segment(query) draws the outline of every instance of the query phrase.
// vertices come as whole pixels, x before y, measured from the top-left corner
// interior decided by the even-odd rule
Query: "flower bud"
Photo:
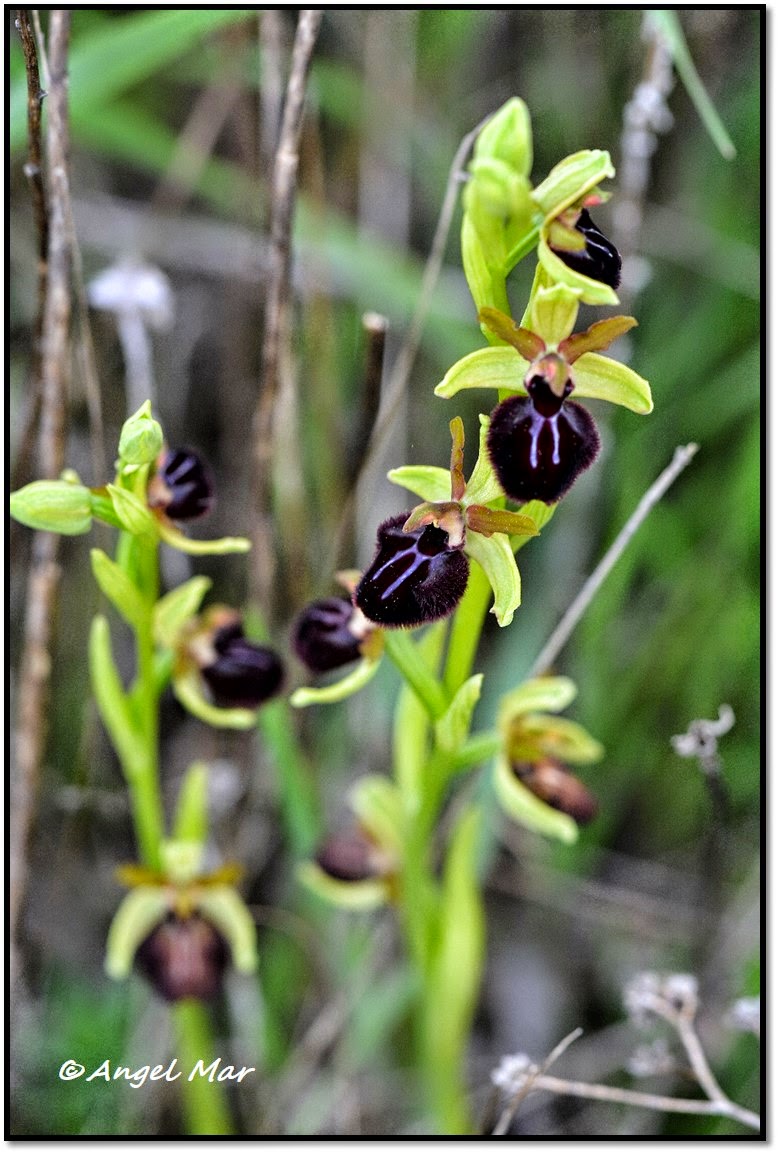
[[[413,627],[448,616],[464,594],[468,579],[469,563],[462,549],[449,547],[449,534],[431,524],[406,533],[402,528],[410,514],[406,513],[387,519],[379,528],[377,538],[377,554],[358,585],[354,601],[369,620],[387,627]]]
[[[197,519],[210,511],[214,503],[214,488],[210,469],[202,457],[192,450],[181,448],[163,452],[158,458],[156,472],[148,487],[148,501],[151,508],[160,508],[171,520],[182,521]]]
[[[156,927],[141,944],[136,954],[137,964],[157,993],[168,1002],[187,998],[211,1000],[220,992],[223,977],[229,958],[228,946],[224,939],[210,923],[196,914],[186,917],[171,914],[168,919]]]
[[[603,283],[616,290],[620,284],[622,262],[619,252],[594,223],[586,209],[582,209],[573,227],[585,237],[585,248],[570,251],[555,245],[549,240],[550,247],[568,267],[585,276]]]
[[[329,597],[312,602],[299,614],[293,627],[292,646],[299,659],[314,673],[327,672],[360,659],[362,641],[371,627],[360,610],[355,609],[349,600],[339,597]]]
[[[54,532],[66,535],[80,535],[89,531],[92,523],[91,494],[88,488],[68,481],[40,480],[30,483],[10,496],[10,513],[17,521],[33,529]]]
[[[119,457],[122,465],[140,465],[151,464],[157,457],[163,446],[163,436],[162,429],[158,422],[151,417],[151,403],[147,401],[123,425],[119,442]]]
[[[597,814],[598,804],[595,798],[579,779],[569,772],[562,764],[551,759],[545,759],[530,763],[513,763],[512,768],[515,776],[534,794],[551,807],[569,815],[580,825],[589,823]]]
[[[513,97],[506,102],[487,123],[480,133],[474,148],[474,158],[478,160],[489,158],[503,161],[522,176],[529,176],[532,166],[532,132],[530,118],[526,104],[519,97]]]

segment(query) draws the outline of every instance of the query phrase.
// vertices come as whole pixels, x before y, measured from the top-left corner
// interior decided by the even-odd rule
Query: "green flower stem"
[[[387,630],[384,635],[385,651],[419,699],[433,720],[438,720],[446,711],[448,704],[447,696],[443,687],[425,662],[410,634],[401,630]]]
[[[233,1131],[224,1085],[216,1081],[211,1082],[206,1078],[196,1076],[192,1081],[188,1080],[189,1074],[201,1060],[206,1068],[218,1056],[214,1051],[214,1045],[208,1010],[202,1002],[190,999],[176,1002],[171,1009],[176,1035],[176,1048],[184,1076],[180,1081],[184,1113],[184,1129],[189,1135],[212,1136],[231,1135]]]
[[[470,675],[480,638],[484,616],[487,610],[491,591],[489,582],[481,566],[472,560],[466,591],[457,609],[451,627],[448,650],[443,679],[446,694],[451,698]]]

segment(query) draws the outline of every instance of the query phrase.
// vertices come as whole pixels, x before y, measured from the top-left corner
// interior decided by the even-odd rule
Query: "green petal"
[[[566,157],[553,168],[544,181],[533,190],[532,198],[544,214],[546,220],[552,219],[583,197],[604,180],[614,178],[615,172],[608,152],[601,150],[582,150]]]
[[[170,522],[160,519],[158,526],[159,535],[161,539],[171,546],[189,555],[221,555],[248,552],[251,548],[251,543],[248,539],[228,537],[208,541],[188,538]]]
[[[170,908],[164,889],[157,886],[139,886],[126,895],[117,909],[108,932],[106,951],[105,970],[112,979],[119,980],[126,978],[131,972],[136,951],[142,942],[156,926],[164,920]]]
[[[204,696],[199,676],[193,669],[183,674],[174,674],[172,682],[173,691],[178,700],[188,711],[201,720],[214,727],[244,730],[254,727],[257,720],[257,711],[239,708],[233,709],[225,709],[217,707],[208,702]]]
[[[181,628],[197,614],[203,599],[212,584],[211,579],[203,576],[198,576],[190,579],[161,598],[153,608],[153,628],[156,641],[164,647],[171,648],[176,644]]]
[[[563,284],[556,284],[550,288],[539,287],[532,301],[531,312],[533,331],[540,335],[548,346],[556,345],[572,333],[576,322],[580,300],[580,292]]]
[[[349,804],[364,829],[380,847],[400,853],[403,841],[404,808],[403,799],[397,786],[388,778],[376,775],[371,775],[359,779],[352,787],[349,797]]]
[[[371,879],[354,882],[346,882],[331,877],[313,861],[300,863],[296,870],[298,879],[318,896],[329,903],[346,909],[367,911],[378,908],[388,903],[390,894],[388,883],[380,879]]]
[[[290,704],[297,709],[316,704],[327,704],[339,702],[360,691],[374,676],[379,666],[380,658],[369,658],[365,657],[344,677],[324,687],[301,687],[294,691],[290,698]]]
[[[234,968],[242,973],[254,973],[258,965],[256,934],[256,928],[250,912],[242,898],[233,887],[217,885],[198,890],[197,909],[219,931],[229,944]]]
[[[464,504],[486,504],[497,499],[505,497],[502,488],[498,482],[491,464],[486,444],[490,421],[490,416],[483,414],[479,414],[480,428],[479,455],[466,487],[464,498]]]
[[[507,726],[519,715],[545,710],[556,713],[562,711],[573,701],[577,694],[577,687],[571,679],[566,677],[540,677],[526,681],[503,697],[499,707],[499,725],[502,729]]]
[[[572,370],[572,375],[575,385],[574,398],[585,397],[602,400],[621,405],[640,415],[652,413],[653,401],[649,383],[631,369],[617,361],[596,353],[585,353],[577,360]]]
[[[546,242],[542,233],[538,248],[538,260],[552,280],[579,294],[581,302],[592,305],[615,305],[619,303],[619,298],[613,289],[602,282],[586,276],[571,268],[555,254]]]
[[[484,674],[476,674],[461,685],[445,713],[435,724],[436,743],[440,749],[449,752],[459,749],[469,734],[473,712],[480,697]]]
[[[569,816],[546,804],[517,779],[505,757],[498,757],[493,773],[493,783],[498,801],[507,816],[527,828],[544,835],[558,839],[569,845],[578,839],[578,828],[576,822]]]
[[[387,476],[391,482],[404,488],[421,497],[424,501],[431,502],[449,501],[451,493],[451,479],[449,470],[435,466],[417,466],[409,465],[390,470]]]
[[[93,574],[99,587],[127,623],[134,628],[141,628],[148,618],[149,606],[136,586],[124,570],[101,550],[96,548],[91,550],[91,562]]]
[[[524,377],[530,364],[509,346],[496,346],[478,350],[456,362],[435,389],[435,395],[446,398],[451,398],[463,389],[484,388],[495,389],[525,395]]]
[[[482,567],[494,592],[494,603],[490,611],[495,615],[501,628],[509,625],[513,619],[514,612],[521,604],[521,583],[519,571],[508,538],[503,534],[497,533],[488,538],[469,531],[466,535],[466,553]]]

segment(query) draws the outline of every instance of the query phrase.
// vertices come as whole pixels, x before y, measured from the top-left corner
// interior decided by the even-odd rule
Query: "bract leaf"
[[[480,132],[474,147],[474,156],[478,158],[495,157],[504,161],[522,175],[528,177],[532,167],[532,132],[530,116],[527,106],[519,97],[512,97],[497,111]]]
[[[446,712],[435,724],[436,743],[440,749],[449,752],[459,749],[467,737],[470,729],[473,712],[480,697],[484,674],[475,674],[461,685],[451,702]]]
[[[419,466],[409,465],[390,470],[387,475],[390,481],[416,494],[425,501],[432,502],[446,501],[450,499],[451,493],[451,480],[449,470],[436,466]]]
[[[354,882],[347,882],[333,878],[312,861],[307,861],[299,864],[296,871],[298,879],[318,896],[331,904],[356,911],[366,911],[378,908],[388,903],[390,896],[389,884],[382,879],[371,879]]]
[[[531,304],[531,314],[534,331],[541,336],[548,346],[556,345],[571,334],[575,325],[580,301],[580,291],[563,284],[556,284],[550,287],[539,287],[533,297]]]
[[[392,739],[393,771],[407,811],[411,813],[416,812],[422,796],[425,784],[422,778],[427,763],[430,741],[430,714],[411,685],[404,678],[397,700],[393,722]],[[417,644],[419,654],[434,675],[438,677],[448,622],[438,621],[425,630]]]
[[[477,309],[484,306],[492,306],[505,311],[509,310],[504,271],[496,263],[497,257],[503,249],[502,245],[490,245],[483,226],[481,230],[477,227],[473,212],[468,212],[467,207],[463,217],[461,232],[461,244],[463,267],[467,283]],[[494,249],[492,264],[488,254],[490,249]],[[502,225],[494,224],[495,229],[503,233]]]
[[[316,704],[329,704],[339,702],[360,691],[374,677],[379,665],[379,659],[366,657],[356,664],[346,676],[326,686],[320,687],[301,687],[294,691],[290,698],[290,704],[297,709]]]
[[[621,405],[640,415],[646,415],[653,411],[653,401],[649,383],[631,369],[617,361],[596,353],[586,353],[577,360],[572,372],[575,387],[574,398],[586,397],[602,400]]]
[[[172,648],[176,643],[181,628],[198,613],[203,599],[212,584],[211,578],[198,576],[190,579],[168,593],[157,602],[153,610],[153,628],[155,639],[161,646]]]
[[[509,393],[526,394],[524,379],[530,363],[518,354],[514,348],[503,345],[477,350],[458,361],[449,370],[434,391],[437,396],[450,398],[464,389],[483,388],[503,390]]]
[[[501,756],[496,761],[493,773],[493,784],[498,801],[507,816],[527,828],[544,835],[558,839],[570,845],[578,839],[578,827],[573,818],[548,805],[529,790],[514,774],[506,758]]]
[[[116,514],[126,530],[130,534],[156,537],[157,533],[158,522],[144,503],[133,493],[128,490],[112,484],[108,484],[105,489],[111,498]]]
[[[495,615],[501,628],[509,625],[513,619],[514,612],[521,604],[521,581],[515,558],[508,539],[503,533],[496,533],[488,538],[469,531],[466,535],[466,553],[482,567],[493,589],[494,603],[490,611]]]
[[[546,709],[555,713],[563,711],[577,696],[577,687],[571,679],[566,677],[540,677],[526,681],[504,696],[501,700],[498,713],[498,725],[503,730],[518,716]]]
[[[173,692],[183,707],[201,720],[214,727],[244,730],[253,727],[257,721],[257,711],[240,708],[228,709],[219,708],[207,701],[204,695],[200,678],[195,670],[190,669],[183,672],[174,672],[172,683]]]
[[[547,221],[559,215],[566,208],[582,199],[586,194],[604,180],[614,178],[615,172],[608,152],[601,150],[582,150],[568,156],[554,166],[544,181],[535,187],[531,195]]]
[[[370,775],[359,779],[350,790],[349,804],[364,829],[378,845],[399,855],[401,850],[403,839],[404,810],[403,799],[398,788],[389,778],[376,775]]]
[[[256,971],[258,964],[256,928],[248,908],[237,891],[232,886],[210,886],[198,891],[197,908],[208,921],[212,923],[229,944],[234,968],[242,973],[252,973]]]
[[[144,756],[143,748],[133,722],[127,697],[113,659],[108,619],[98,614],[93,620],[90,632],[89,649],[90,680],[100,716],[120,757],[125,773],[132,774],[143,765]]]
[[[90,554],[93,574],[100,589],[128,624],[134,628],[142,627],[148,616],[150,607],[136,586],[125,571],[101,550],[94,547]]]
[[[154,928],[164,920],[170,908],[165,892],[160,886],[142,886],[134,889],[124,897],[115,914],[108,932],[106,949],[105,970],[112,979],[119,980],[129,977],[138,947]]]

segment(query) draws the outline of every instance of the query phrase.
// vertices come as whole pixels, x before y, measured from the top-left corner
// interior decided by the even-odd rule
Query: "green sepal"
[[[564,284],[556,284],[550,287],[539,287],[533,297],[531,305],[532,329],[542,337],[548,347],[556,346],[573,332],[579,309],[580,293]]]
[[[333,878],[312,861],[299,863],[296,872],[298,880],[319,897],[333,905],[356,911],[371,911],[389,903],[390,897],[390,889],[388,883],[382,879],[369,879],[360,881],[348,882]]]
[[[214,540],[203,540],[188,538],[171,522],[161,517],[157,525],[160,538],[167,544],[186,554],[199,556],[208,555],[222,555],[248,552],[251,548],[251,542],[245,538],[226,537]]]
[[[533,199],[547,221],[556,217],[568,207],[580,201],[591,191],[604,180],[614,178],[615,172],[608,152],[601,150],[582,150],[568,156],[554,166],[545,179],[531,193]]]
[[[514,613],[521,603],[521,580],[515,557],[508,538],[503,533],[496,533],[489,537],[467,531],[465,552],[482,567],[490,583],[494,596],[494,602],[490,612],[495,615],[500,626],[504,627],[510,624],[513,619]]]
[[[10,495],[9,507],[11,515],[19,522],[35,530],[46,531],[72,536],[84,534],[90,530],[92,523],[92,507],[90,490],[82,485],[62,480],[38,480],[30,483]]]
[[[119,467],[149,465],[156,459],[162,448],[164,439],[162,429],[158,422],[152,418],[151,403],[148,399],[141,405],[137,411],[124,422],[120,435],[119,446]]]
[[[504,498],[504,494],[492,467],[486,444],[490,421],[489,415],[479,414],[480,428],[479,451],[476,463],[467,483],[464,496],[464,504],[486,505],[493,501]]]
[[[97,615],[93,620],[90,632],[88,651],[91,684],[101,718],[117,752],[125,772],[132,776],[143,763],[144,756],[142,744],[134,726],[128,700],[113,659],[108,621],[103,615]]]
[[[529,790],[514,774],[507,759],[503,756],[499,756],[496,761],[493,773],[493,784],[498,802],[508,817],[527,828],[543,835],[555,838],[567,844],[573,844],[578,838],[578,827],[573,818],[548,805]]]
[[[585,353],[575,363],[572,373],[575,386],[574,398],[588,398],[601,400],[620,405],[640,415],[647,415],[653,411],[653,400],[649,383],[630,368],[619,362],[597,353]]]
[[[514,349],[505,345],[501,345],[477,350],[462,358],[452,366],[434,390],[436,396],[450,398],[464,389],[484,388],[501,390],[506,392],[527,395],[524,383],[524,378],[530,364]]]
[[[478,159],[494,157],[504,161],[515,171],[522,176],[529,177],[532,169],[533,152],[531,119],[527,106],[519,97],[512,97],[497,111],[480,132],[474,147],[474,157]]]
[[[451,479],[449,470],[435,466],[418,466],[410,465],[393,469],[388,472],[387,477],[391,482],[412,492],[428,502],[437,502],[449,500],[451,495]]]
[[[342,701],[358,692],[373,679],[378,669],[381,657],[364,657],[344,677],[326,686],[320,687],[301,687],[294,691],[289,700],[291,707],[302,708],[317,704],[330,704]]]
[[[106,489],[112,501],[115,512],[126,531],[135,536],[139,535],[157,537],[158,522],[150,511],[136,495],[128,490],[112,484],[107,484]]]
[[[212,585],[211,579],[204,576],[197,576],[188,580],[162,597],[153,607],[153,630],[156,643],[167,648],[173,648],[177,641],[182,627],[198,613],[203,599]]]
[[[150,607],[138,589],[123,568],[106,555],[101,549],[93,548],[90,555],[93,574],[100,589],[117,610],[128,625],[135,629],[142,628],[147,619]]]
[[[126,979],[131,972],[136,952],[143,941],[166,917],[170,909],[168,897],[162,887],[141,885],[135,888],[124,897],[115,913],[108,932],[104,967],[108,976],[115,980]]]
[[[226,709],[212,705],[204,696],[200,677],[195,670],[189,669],[183,672],[174,672],[172,680],[173,692],[183,707],[201,720],[214,727],[244,730],[252,728],[257,722],[257,711],[240,708]]]
[[[548,676],[528,680],[502,697],[499,705],[498,724],[503,731],[517,716],[540,711],[562,712],[577,696],[577,687],[571,679],[563,676]]]
[[[174,836],[173,838],[163,839],[160,844],[160,856],[165,876],[174,884],[180,886],[189,885],[200,871],[203,855],[203,842],[199,840]]]
[[[518,734],[515,743],[509,737],[509,752],[515,762],[535,758],[540,754],[566,763],[586,764],[600,760],[604,754],[604,747],[579,724],[571,720],[541,713],[530,713],[524,715],[518,728]]]
[[[349,794],[349,804],[360,825],[377,845],[396,856],[400,856],[403,840],[403,828],[404,814],[403,799],[397,786],[388,778],[376,775],[361,777],[352,787]]]
[[[179,788],[172,830],[172,837],[179,841],[204,845],[207,837],[208,829],[208,766],[203,762],[193,762],[187,770]]]
[[[459,687],[446,712],[435,724],[436,745],[446,752],[456,751],[462,746],[469,734],[473,713],[481,694],[484,675],[480,673],[472,676]]]
[[[598,306],[607,305],[616,305],[620,302],[617,294],[610,286],[598,280],[586,276],[567,265],[549,246],[542,231],[538,247],[538,260],[551,279],[571,291],[577,293],[582,303]]]
[[[198,890],[197,911],[220,932],[230,947],[233,965],[238,972],[246,974],[254,973],[258,967],[257,938],[256,928],[249,910],[240,895],[232,886],[222,885],[214,885]]]

